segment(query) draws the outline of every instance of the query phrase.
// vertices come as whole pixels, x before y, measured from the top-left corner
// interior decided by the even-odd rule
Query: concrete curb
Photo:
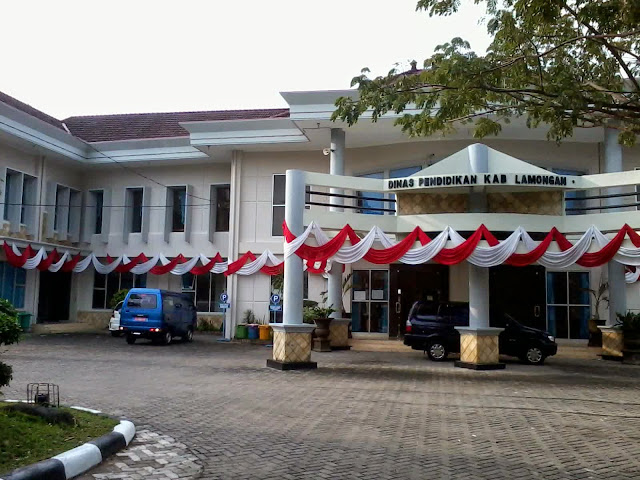
[[[67,480],[75,477],[98,465],[107,458],[127,446],[135,436],[135,426],[131,421],[121,420],[119,424],[115,426],[112,432],[90,441],[82,445],[40,462],[17,469],[4,476],[0,480]],[[95,410],[72,406],[71,408],[98,414],[103,413]]]

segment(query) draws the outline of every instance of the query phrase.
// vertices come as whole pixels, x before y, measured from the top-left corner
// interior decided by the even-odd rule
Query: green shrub
[[[11,303],[3,299],[0,299],[0,346],[16,343],[20,340],[21,333],[22,331],[18,323],[17,312]],[[0,387],[7,386],[12,378],[12,368],[8,365],[0,362]]]
[[[124,301],[125,298],[129,291],[128,289],[121,289],[114,293],[109,302],[109,307],[113,309],[119,302]]]

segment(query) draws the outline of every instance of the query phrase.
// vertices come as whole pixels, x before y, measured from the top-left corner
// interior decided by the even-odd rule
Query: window
[[[114,271],[108,274],[100,274],[94,271],[94,282],[92,308],[97,309],[104,309],[109,308],[109,302],[113,296],[118,290],[136,288],[146,288],[146,274],[140,275],[136,275],[130,272],[119,273]]]
[[[142,220],[143,188],[127,188],[126,193],[127,199],[126,204],[126,208],[130,209],[128,231],[131,233],[142,233]]]
[[[565,192],[565,215],[583,215],[587,212],[583,209],[586,205],[586,200],[583,199],[586,195],[585,189],[580,191],[569,191]],[[552,172],[558,175],[581,176],[586,172],[565,169],[553,169]]]
[[[93,234],[101,234],[102,232],[103,217],[104,199],[104,191],[100,190],[90,191],[91,203],[95,209],[94,219]]]
[[[221,312],[219,305],[219,298],[220,294],[226,291],[226,277],[222,274],[214,274],[210,273],[201,275],[195,275],[188,273],[182,276],[182,293],[189,294],[198,312]]]
[[[589,287],[589,272],[557,272],[549,271],[547,275],[547,330],[553,335],[559,338],[585,339],[589,337],[588,326],[588,321],[591,313]]]
[[[182,187],[169,187],[170,201],[172,212],[171,218],[172,220],[172,225],[171,232],[185,232],[186,212],[186,196],[187,198],[186,186]]]
[[[128,307],[135,309],[153,309],[157,308],[157,295],[152,293],[133,293],[129,298],[128,303]]]
[[[212,186],[212,197],[215,198],[215,216],[215,232],[229,232],[230,204],[230,185],[223,185],[221,186]]]
[[[63,210],[68,203],[68,188],[57,184],[56,189],[55,203],[54,222],[54,229],[59,232],[63,226]]]
[[[9,212],[11,211],[10,207],[16,202],[15,195],[18,191],[19,187],[19,183],[21,174],[18,172],[7,169],[6,174],[5,182],[4,207],[4,220],[11,221]]]
[[[395,195],[391,194],[386,195],[380,192],[358,192],[358,205],[360,208],[359,213],[377,215],[394,214],[395,208],[395,201],[386,201],[389,200],[395,200]],[[382,179],[387,178],[402,178],[410,176],[422,170],[423,166],[412,166],[394,169],[388,171],[378,172],[362,175],[359,177],[366,178]],[[386,209],[391,210],[386,212],[379,209]]]
[[[25,174],[23,179],[22,200],[21,204],[20,223],[27,225],[33,225],[35,221],[35,217],[37,198],[37,178]]]
[[[388,333],[388,304],[389,276],[387,270],[354,270],[352,278],[352,332]]]
[[[273,177],[272,215],[272,236],[283,236],[283,230],[282,225],[285,218],[285,202],[286,180],[286,175],[279,174]]]
[[[26,270],[22,268],[16,268],[5,262],[0,262],[0,297],[5,299],[12,303],[14,307],[20,309],[24,307],[26,280]]]

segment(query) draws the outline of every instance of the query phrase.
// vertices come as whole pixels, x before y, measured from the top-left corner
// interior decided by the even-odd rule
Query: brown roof
[[[179,125],[180,122],[206,121],[243,120],[278,118],[289,118],[289,110],[285,108],[273,109],[211,111],[189,112],[127,114],[68,117],[63,121],[72,133],[74,135],[86,141],[92,142],[188,136],[188,132]]]
[[[61,121],[41,111],[34,108],[29,105],[14,98],[0,91],[0,102],[4,103],[16,109],[28,114],[60,129],[64,130],[64,128]]]

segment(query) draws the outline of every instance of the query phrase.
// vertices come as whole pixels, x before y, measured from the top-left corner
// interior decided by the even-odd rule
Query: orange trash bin
[[[259,339],[262,340],[269,340],[270,338],[270,326],[268,325],[259,325]]]

